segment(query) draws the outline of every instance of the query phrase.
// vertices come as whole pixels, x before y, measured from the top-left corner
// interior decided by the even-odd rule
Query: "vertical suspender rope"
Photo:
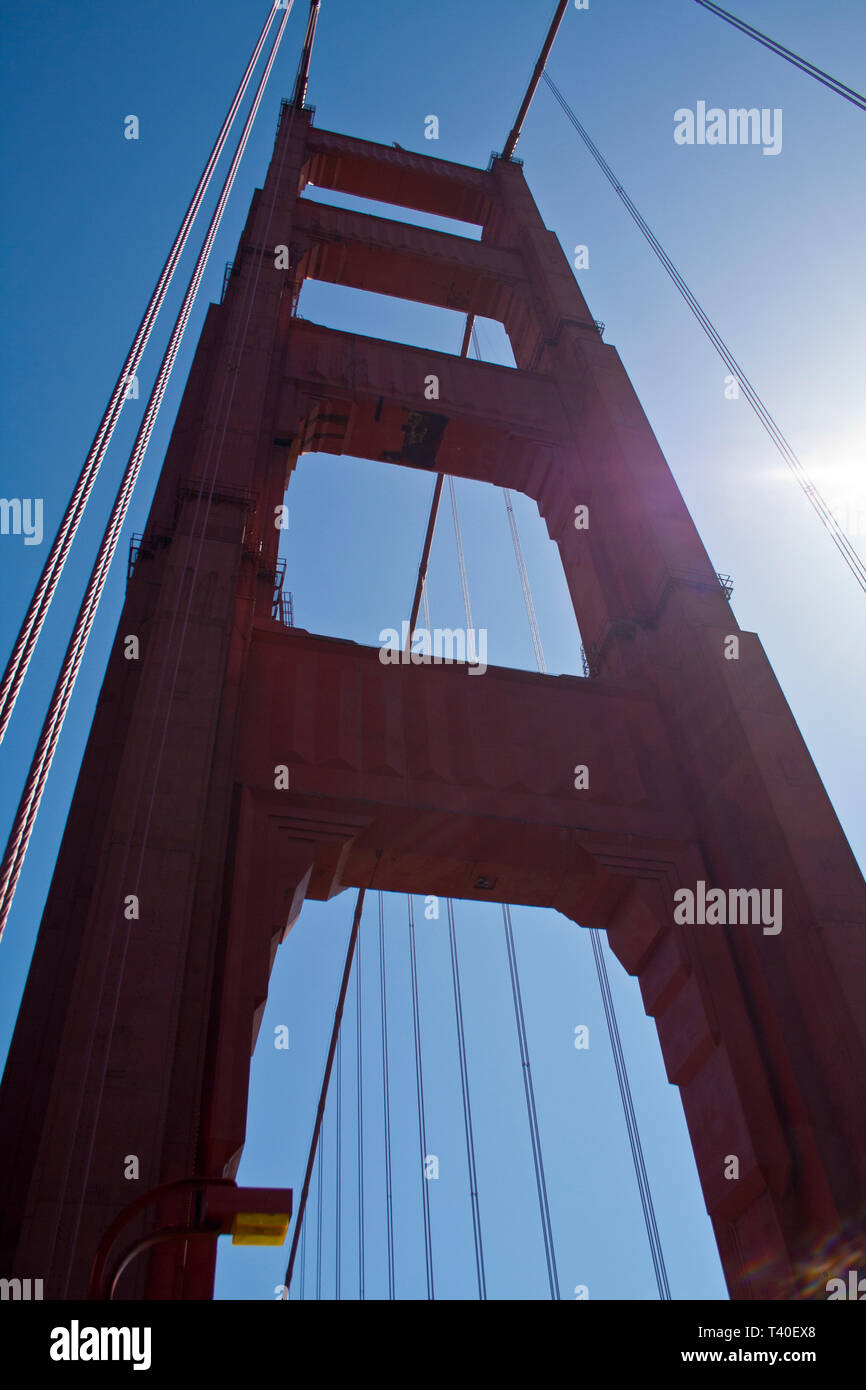
[[[321,1301],[322,1294],[323,1232],[323,1167],[324,1143],[320,1142],[318,1147],[317,1168],[317,1246],[316,1269],[316,1301]]]
[[[516,957],[514,950],[509,907],[503,903],[503,913],[510,971],[533,1156],[551,1298],[558,1300],[560,1295],[552,1230],[534,1092],[529,1065],[529,1057]],[[543,668],[543,656],[532,601],[509,495],[504,488],[509,514],[524,594],[531,623],[536,656]],[[468,627],[472,625],[463,547],[455,494],[452,486],[451,497],[461,583]],[[472,332],[476,353],[481,356],[474,326]],[[453,923],[449,901],[449,927]],[[468,1093],[463,1103],[468,1112]],[[471,1167],[474,1171],[474,1154]]]
[[[424,1225],[425,1261],[428,1299],[435,1299],[428,1181],[426,1175],[426,1123],[424,1109],[423,1078],[420,1042],[420,1027],[413,899],[408,894],[409,933],[418,1109],[420,1154],[422,1169],[422,1206]],[[429,632],[430,618],[426,581],[430,552],[437,519],[445,475],[440,472],[436,477],[410,616],[406,650],[410,649],[421,606],[423,601],[426,626]],[[474,328],[475,315],[471,313],[467,316],[460,354],[461,358],[466,358]],[[452,480],[449,479],[456,532],[459,538],[459,528]],[[468,592],[464,586],[464,599],[468,606]],[[465,581],[465,566],[461,572]],[[473,1206],[473,1223],[476,1210]]]
[[[557,1301],[561,1298],[555,1254],[555,1250],[534,1089],[532,1080],[521,989],[509,905],[502,904],[507,953],[513,998],[530,1135],[551,1299]]]
[[[449,475],[448,479],[450,498],[455,535],[459,574],[467,626],[467,643],[468,641],[468,632],[472,630],[474,626],[472,616],[463,546],[453,477]]]
[[[529,584],[510,493],[506,487],[502,489],[507,511],[515,555],[529,623],[536,662],[540,673],[546,674],[546,665],[540,639],[532,595]]]
[[[481,1227],[473,1125],[472,1121],[461,990],[456,938],[456,933],[452,900],[446,900],[452,970],[452,979],[457,1027],[458,1047],[469,1180],[478,1291],[479,1299],[483,1301],[487,1299],[482,1234]]]
[[[598,929],[590,929],[590,937],[598,975],[617,1076],[639,1190],[639,1194],[649,1241],[660,1300],[670,1300],[671,1295],[637,1123],[611,990]]]
[[[342,1163],[342,1035],[340,1031],[337,1038],[335,1095],[336,1109],[336,1161],[335,1226],[335,1301],[341,1301],[341,1253],[342,1199],[341,1187]]]
[[[419,996],[415,936],[414,909],[411,895],[407,894],[410,954],[410,964],[415,1053],[419,1143],[422,1185],[422,1206],[424,1227],[425,1261],[428,1300],[435,1300],[429,1196],[429,1184],[426,1171],[427,1143],[423,1077],[420,1036]]]
[[[69,552],[125,401],[127,391],[138,368],[146,345],[240,106],[265,43],[274,15],[272,6],[258,40],[152,294],[109,401],[52,545],[5,670],[0,686],[0,742],[5,734],[23,680]]]
[[[365,1297],[365,1226],[364,1187],[364,1134],[363,1089],[362,1013],[362,982],[360,928],[359,922],[358,945],[355,964],[356,973],[357,1033],[356,1059],[357,1063],[357,1109],[358,1125],[357,1136],[359,1237],[358,1248],[359,1286],[359,1298],[362,1302]]]
[[[387,1246],[389,1299],[393,1300],[395,1296],[395,1275],[392,1176],[389,1067],[385,948],[384,907],[384,894],[379,891],[379,943],[380,989],[383,1080],[385,1181],[386,1191],[386,1242]]]
[[[452,980],[457,1031],[461,1086],[469,1179],[478,1290],[480,1300],[486,1300],[486,1287],[475,1153],[474,1135],[471,1113],[471,1106],[456,936],[452,900],[446,900],[452,968]],[[471,606],[460,522],[453,479],[450,475],[448,480],[458,562],[459,574],[467,627],[467,637],[473,626]],[[474,328],[470,322],[469,329],[474,335]]]

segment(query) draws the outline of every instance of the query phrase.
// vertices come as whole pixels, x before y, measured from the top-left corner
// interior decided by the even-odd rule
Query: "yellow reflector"
[[[282,1245],[288,1232],[290,1217],[286,1214],[240,1213],[235,1216],[232,1227],[232,1245]]]

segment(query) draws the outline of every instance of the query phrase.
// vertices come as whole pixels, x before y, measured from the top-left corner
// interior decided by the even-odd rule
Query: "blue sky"
[[[721,332],[862,551],[866,546],[862,179],[863,115],[688,0],[591,0],[588,12],[568,11],[548,68]],[[0,653],[5,659],[123,356],[263,19],[264,5],[216,0],[205,9],[149,0],[128,8],[95,0],[34,6],[7,0],[3,75],[5,193],[0,494],[44,499],[46,539],[40,548],[0,535]],[[578,277],[591,309],[619,351],[716,567],[734,577],[733,608],[742,627],[759,633],[855,853],[864,862],[861,707],[866,647],[863,597],[744,400],[725,399],[723,367],[545,88],[539,90],[517,152],[541,212],[567,252],[587,244],[591,263]],[[587,1283],[591,1298],[654,1298],[655,1288],[588,938],[558,915],[515,909],[514,919],[563,1296]],[[553,4],[323,0],[309,91],[317,125],[483,167],[506,139]],[[292,518],[285,549],[299,626],[369,643],[407,615],[432,479],[371,461],[305,455],[287,496]],[[546,1282],[499,908],[456,904],[489,1295],[543,1299]],[[330,904],[309,904],[279,955],[256,1056],[242,1182],[300,1186],[353,902],[345,894]],[[675,1089],[670,1086],[635,983],[608,957],[673,1296],[723,1298],[725,1291]],[[440,1179],[430,1184],[437,1297],[476,1296],[445,916],[427,923],[416,901],[429,1150],[440,1158]],[[1,951],[0,1044],[5,1052],[124,589],[124,537],[84,665]],[[180,276],[143,363],[141,400],[126,409],[3,749],[0,828],[5,836],[97,542],[184,285]],[[404,900],[386,897],[398,1297],[423,1297],[424,1279]],[[307,11],[298,1],[149,453],[126,531],[141,530],[208,299],[216,300],[254,189],[264,181],[280,101],[291,89]],[[457,483],[475,622],[488,628],[491,663],[533,666],[501,492]],[[736,0],[733,11],[855,87],[863,85],[866,25],[860,0]],[[371,897],[362,930],[367,1296],[386,1294],[376,901]],[[451,313],[308,283],[299,310],[311,320],[457,352],[463,320]],[[532,503],[515,500],[549,671],[579,673],[578,635],[555,553]],[[783,109],[783,150],[676,145],[674,110],[706,104]],[[344,1042],[342,1295],[358,1297],[354,981]],[[273,1298],[285,1252],[226,1248],[220,1259],[217,1292],[221,1298]],[[447,497],[430,566],[433,624],[463,623]],[[335,1291],[334,1105],[325,1120],[322,1297]],[[508,362],[503,333],[485,320],[478,327],[483,356]],[[316,1189],[313,1185],[305,1294],[316,1289]],[[141,140],[123,139],[124,116],[140,116]],[[590,1050],[573,1049],[574,1026],[590,1025]],[[274,1026],[290,1027],[289,1052],[273,1049]],[[424,118],[439,115],[439,142],[424,140]]]

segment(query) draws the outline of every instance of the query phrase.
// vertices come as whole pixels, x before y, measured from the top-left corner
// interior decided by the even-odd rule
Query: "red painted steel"
[[[820,1278],[863,1232],[866,1192],[866,896],[863,881],[757,636],[740,629],[614,348],[603,342],[555,236],[544,227],[518,164],[498,159],[484,172],[314,129],[308,110],[283,117],[265,189],[255,195],[224,304],[209,310],[123,610],[44,916],[0,1099],[3,1275],[44,1278],[47,1297],[82,1296],[99,1239],[131,1197],[123,1162],[134,1153],[147,1187],[187,1177],[234,1177],[244,1142],[249,1066],[275,951],[308,898],[361,886],[556,907],[582,926],[602,927],[655,1019],[669,1079],[680,1088],[699,1173],[733,1298],[824,1296]],[[576,613],[599,678],[589,681],[495,669],[474,677],[462,666],[383,665],[378,651],[284,627],[270,616],[279,536],[272,521],[301,450],[341,452],[501,483],[534,497],[558,546]],[[500,318],[511,338],[517,371],[326,329],[292,318],[304,275]],[[697,885],[783,891],[783,930],[677,924],[673,893]],[[122,1279],[121,1297],[209,1298],[213,1252],[192,1248],[143,1256]],[[309,183],[482,224],[480,243],[299,200]],[[141,660],[124,660],[124,636],[140,636]],[[589,788],[574,788],[576,764],[589,767]],[[425,399],[425,378],[439,376],[439,399]],[[576,507],[589,507],[589,529],[575,529]],[[141,903],[137,921],[123,915],[130,894]],[[289,788],[274,786],[277,766],[289,768]],[[289,270],[274,266],[278,245],[287,246]]]

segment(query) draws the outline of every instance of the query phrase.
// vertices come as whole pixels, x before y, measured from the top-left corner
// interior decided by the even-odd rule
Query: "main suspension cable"
[[[33,652],[75,536],[129,390],[141,361],[144,350],[229,134],[263,48],[274,17],[272,6],[161,272],[107,405],[47,558],[0,683],[0,742],[4,736]]]
[[[802,463],[788,442],[755,389],[623,187],[550,76],[546,71],[543,76],[555,98],[634,220],[725,364],[743,390],[749,403],[780,454],[792,472],[860,587],[866,593],[866,567]]]
[[[117,494],[55,686],[0,866],[0,939],[5,928],[39,808],[85,650],[141,468],[221,221],[274,64],[291,7],[286,11],[258,85],[171,334]]]

